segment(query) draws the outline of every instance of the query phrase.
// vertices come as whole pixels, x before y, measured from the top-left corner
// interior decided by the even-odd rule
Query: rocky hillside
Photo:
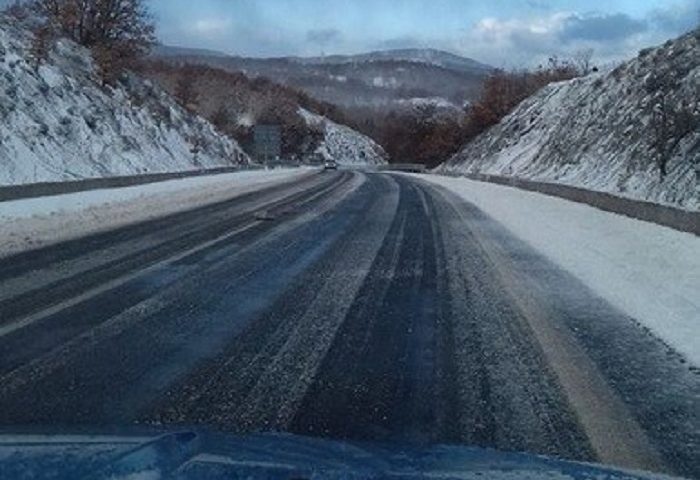
[[[540,181],[562,183],[695,210],[700,209],[700,29],[656,48],[643,50],[638,57],[612,70],[565,82],[550,85],[522,103],[500,123],[477,138],[439,169],[443,172],[456,173],[474,172],[511,176]]]
[[[318,144],[314,152],[325,160],[334,160],[343,165],[353,165],[358,166],[367,165],[372,166],[387,163],[387,156],[384,150],[378,144],[368,137],[362,135],[346,126],[338,124],[322,116],[300,109],[300,113],[309,127],[322,133],[322,139]]]
[[[304,93],[264,78],[252,79],[243,74],[205,66],[151,60],[143,63],[140,73],[156,82],[193,110],[212,121],[219,130],[234,137],[250,152],[253,148],[253,126],[260,123],[281,125],[282,131],[282,154],[284,158],[308,159],[321,151],[332,154],[337,161],[344,164],[375,164],[384,162],[384,151],[367,137],[343,125],[344,117],[337,107],[314,99]]]
[[[179,107],[169,95],[149,82],[130,76],[114,88],[102,86],[90,56],[86,50],[67,40],[59,40],[52,45],[48,61],[37,67],[31,56],[32,35],[7,18],[0,15],[0,148],[0,184],[18,184],[153,172],[178,171],[247,163],[249,159],[235,141],[217,133],[211,124]]]

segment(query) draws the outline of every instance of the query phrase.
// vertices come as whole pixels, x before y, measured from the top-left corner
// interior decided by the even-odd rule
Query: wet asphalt
[[[303,435],[398,444],[463,444],[625,466],[700,478],[700,376],[683,359],[633,320],[591,293],[584,284],[540,255],[478,209],[447,192],[416,179],[398,175],[343,171],[316,174],[214,205],[0,260],[0,424],[7,429],[42,426],[101,427],[138,424],[196,426],[236,432],[284,431]]]

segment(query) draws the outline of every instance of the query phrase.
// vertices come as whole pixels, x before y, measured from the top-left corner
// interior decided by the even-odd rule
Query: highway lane
[[[142,424],[203,425],[234,432],[283,431],[334,438],[403,443],[459,443],[530,452],[700,477],[700,383],[697,375],[677,355],[633,321],[598,298],[572,276],[553,265],[476,208],[438,188],[407,177],[373,173],[331,171],[209,207],[0,261],[0,425],[12,427],[44,425],[103,426]]]

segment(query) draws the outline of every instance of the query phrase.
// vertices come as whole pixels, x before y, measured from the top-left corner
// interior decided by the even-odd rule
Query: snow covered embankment
[[[308,174],[314,170],[302,168],[252,171],[245,171],[227,174],[192,177],[124,188],[104,189],[52,196],[4,202],[0,202],[0,258],[67,240],[148,220],[222,201],[278,183],[292,180]]]
[[[0,15],[0,143],[0,185],[7,185],[160,172],[182,171],[247,163],[248,158],[235,142],[217,133],[210,124],[182,109],[165,93],[148,82],[131,76],[118,88],[102,87],[88,51],[67,40],[58,40],[52,49],[48,62],[35,69],[30,59],[31,33],[12,25],[10,20]]]
[[[437,171],[444,173],[480,173],[517,177],[536,181],[560,183],[693,210],[700,210],[700,29],[660,47],[641,52],[639,57],[611,71],[550,85],[522,103],[497,125],[478,137]],[[662,180],[657,162],[659,135],[668,135],[668,140],[663,142],[668,149],[667,173]],[[680,121],[674,126],[669,119],[677,114]]]
[[[300,108],[299,113],[309,126],[319,128],[324,134],[324,138],[316,151],[327,160],[334,160],[342,165],[372,166],[386,164],[387,155],[381,147],[368,137],[346,126],[338,124],[322,116],[316,114]]]
[[[587,285],[593,292],[650,329],[653,333],[686,357],[693,365],[700,366],[700,287],[700,237],[619,215],[602,211],[586,205],[514,188],[460,178],[426,175],[418,178],[446,187],[477,207],[503,225],[514,234]]]

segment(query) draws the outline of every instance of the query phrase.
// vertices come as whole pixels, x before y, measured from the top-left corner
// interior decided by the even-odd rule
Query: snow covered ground
[[[19,200],[0,203],[0,257],[9,255],[109,229],[143,221],[221,201],[277,183],[294,179],[314,171],[307,168],[247,171],[225,174],[193,177],[131,187],[95,190],[61,195]]]
[[[629,315],[683,355],[695,366],[700,365],[700,237],[649,223],[602,211],[586,205],[514,188],[460,178],[421,174],[420,178],[447,188],[482,210],[530,245],[583,282],[598,295]]]
[[[302,108],[299,112],[308,125],[320,128],[324,132],[325,138],[317,149],[317,153],[329,160],[334,160],[343,165],[379,165],[387,163],[385,151],[378,144],[368,137],[346,126],[338,124],[324,117],[308,111]]]

